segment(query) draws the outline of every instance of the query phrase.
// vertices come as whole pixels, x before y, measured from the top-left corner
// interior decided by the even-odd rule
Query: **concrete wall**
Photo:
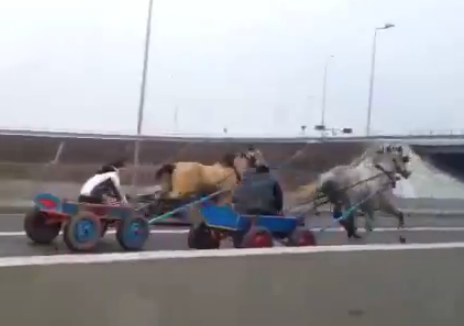
[[[53,192],[63,197],[74,198],[77,194],[81,183],[103,163],[122,156],[133,159],[134,141],[124,140],[59,138],[10,135],[0,135],[0,206],[10,202],[27,203],[39,192]],[[254,145],[260,148],[271,165],[279,168],[276,172],[284,189],[289,192],[302,184],[310,182],[320,173],[336,165],[346,163],[362,153],[368,144],[362,142],[324,143],[300,143],[296,140],[289,143],[255,143]],[[141,161],[143,165],[137,168],[138,177],[136,181],[140,193],[145,186],[153,186],[155,171],[160,164],[176,160],[197,161],[211,164],[227,152],[242,150],[249,144],[208,142],[168,141],[147,140],[141,143]],[[433,209],[444,211],[455,208],[462,209],[463,204],[462,200],[447,200],[428,198],[413,202],[409,200],[398,200],[401,207],[412,209]],[[131,168],[122,176],[123,183],[129,184],[135,169]],[[56,158],[58,164],[47,164]]]
[[[67,326],[90,325],[108,326],[147,325],[171,326],[188,325],[217,326],[260,325],[374,326],[438,326],[464,325],[464,272],[463,249],[430,250],[324,253],[289,255],[180,259],[108,264],[14,267],[0,268],[2,321],[6,325]]]
[[[0,179],[29,179],[40,178],[50,181],[74,181],[79,182],[83,180],[100,165],[121,157],[133,158],[134,146],[133,142],[120,140],[94,139],[74,139],[22,136],[12,136],[0,135]],[[301,179],[301,174],[293,172],[299,170],[308,178],[337,164],[348,162],[364,150],[366,144],[358,143],[350,143],[308,144],[296,142],[292,143],[278,144],[262,143],[254,145],[260,148],[271,165],[277,167],[293,156],[298,153],[281,171],[283,177],[290,185]],[[249,144],[229,143],[191,143],[187,141],[158,141],[154,140],[142,142],[141,147],[140,161],[144,166],[141,170],[140,183],[149,182],[153,179],[153,171],[159,164],[175,161],[199,161],[205,163],[212,163],[218,161],[226,153],[245,149]],[[52,166],[44,166],[56,158],[60,164]],[[58,148],[63,148],[57,157]],[[129,176],[125,179],[130,180]]]

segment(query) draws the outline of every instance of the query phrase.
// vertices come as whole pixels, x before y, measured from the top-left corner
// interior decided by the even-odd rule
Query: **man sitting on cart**
[[[85,182],[80,191],[80,194],[78,198],[78,202],[81,202],[97,204],[107,204],[109,201],[114,200],[120,203],[127,203],[127,199],[121,187],[119,170],[125,167],[125,160],[117,160],[117,161],[104,165],[91,177]]]
[[[234,201],[234,208],[239,214],[262,215],[280,215],[283,208],[283,195],[282,190],[276,178],[270,173],[270,169],[265,162],[259,160],[255,161],[251,160],[251,162],[247,169],[243,174],[241,184],[235,189],[233,203]]]

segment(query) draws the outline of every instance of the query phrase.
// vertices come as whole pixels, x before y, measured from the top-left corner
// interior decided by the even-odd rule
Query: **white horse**
[[[359,158],[348,165],[338,166],[322,174],[316,182],[305,188],[306,196],[310,193],[312,198],[316,195],[326,197],[334,206],[335,211],[346,211],[356,207],[366,214],[366,231],[373,231],[374,212],[379,210],[398,218],[398,227],[404,227],[404,214],[395,206],[393,190],[399,178],[398,174],[405,179],[409,177],[411,173],[407,167],[410,158],[404,153],[402,146],[383,146],[379,149],[369,149]],[[354,209],[353,214],[340,223],[345,227],[348,237],[360,238],[355,231],[355,221],[357,209]]]

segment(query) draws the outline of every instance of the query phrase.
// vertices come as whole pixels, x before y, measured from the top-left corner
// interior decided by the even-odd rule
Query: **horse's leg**
[[[372,232],[374,228],[373,229],[374,217],[374,212],[370,207],[366,207],[363,211],[365,212],[365,228],[367,232]]]
[[[389,200],[388,202],[384,202],[382,206],[382,211],[384,211],[386,213],[394,216],[397,217],[398,221],[398,228],[403,228],[405,223],[404,218],[404,213],[400,210],[392,203]]]
[[[204,221],[203,216],[200,209],[201,208],[196,205],[193,206],[187,209],[187,211],[188,219],[192,225],[197,226],[203,222]]]
[[[227,193],[225,194],[219,195],[218,201],[217,204],[219,206],[223,206],[232,204],[233,194],[231,193]]]
[[[394,200],[394,196],[392,191],[391,189],[387,189],[387,190],[381,193],[378,199],[379,199],[379,209],[387,214],[395,216],[398,220],[398,228],[403,228],[405,223],[404,219],[404,215],[402,211],[396,207]]]
[[[365,229],[367,232],[371,232],[373,231],[374,217],[374,210],[369,203],[364,203],[366,204],[361,205],[360,209],[363,211],[365,220]]]

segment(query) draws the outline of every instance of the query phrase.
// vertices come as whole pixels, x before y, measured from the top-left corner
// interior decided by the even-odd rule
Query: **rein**
[[[375,164],[374,166],[385,174],[390,180],[392,184],[392,186],[395,186],[396,182],[396,180],[393,175],[395,175],[395,172],[389,171],[387,171],[384,167],[379,164]]]
[[[240,184],[242,180],[242,177],[235,166],[234,165],[233,170],[234,172],[237,180],[236,184]],[[223,181],[222,179],[220,182]],[[225,177],[224,181],[226,179]]]

